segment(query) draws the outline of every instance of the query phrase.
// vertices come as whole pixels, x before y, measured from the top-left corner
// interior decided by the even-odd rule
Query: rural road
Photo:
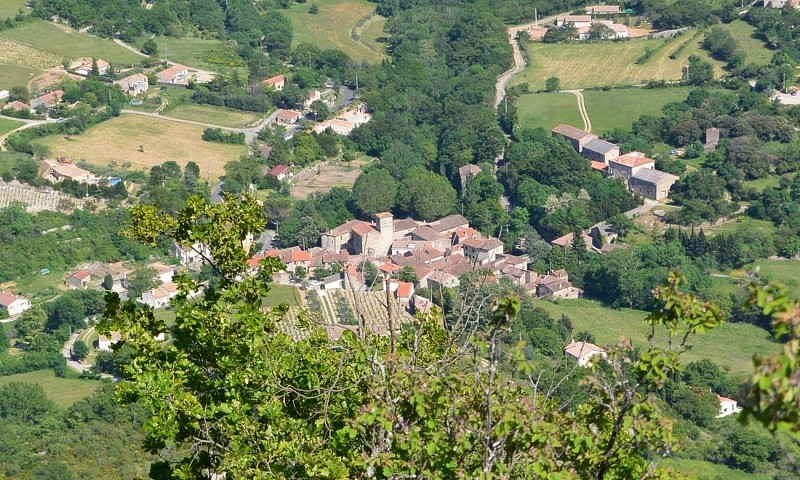
[[[145,58],[149,58],[149,56],[143,53],[134,47],[126,43],[119,39],[114,38],[114,41],[116,44],[128,50],[137,55]],[[216,73],[211,71],[197,69],[189,66],[190,71],[196,71],[195,76],[201,76],[212,77],[216,75]],[[176,62],[165,60],[168,65],[175,65]]]
[[[582,89],[577,89],[575,90],[562,90],[561,93],[570,93],[576,96],[579,112],[582,118],[584,125],[584,130],[591,133],[592,126],[591,121],[588,114],[585,106],[584,97],[582,93]]]
[[[162,120],[188,124],[210,128],[218,128],[224,130],[245,134],[247,144],[251,144],[260,130],[265,126],[273,122],[277,115],[277,110],[253,126],[244,128],[238,128],[228,127],[201,122],[174,118],[159,114],[125,109],[120,112],[123,114],[129,114],[146,116]]]
[[[4,135],[0,136],[0,151],[5,151],[5,142],[8,137],[12,134],[25,129],[37,126],[56,122],[54,119],[40,120],[22,119],[14,117],[10,117],[2,115],[0,115],[0,118],[14,121],[23,122],[23,125],[9,132]]]
[[[74,343],[77,339],[80,333],[73,333],[65,343],[62,348],[62,356],[67,360],[67,366],[71,369],[80,373],[84,373],[90,369],[90,366],[83,365],[82,363],[75,361],[71,359],[71,350]]]

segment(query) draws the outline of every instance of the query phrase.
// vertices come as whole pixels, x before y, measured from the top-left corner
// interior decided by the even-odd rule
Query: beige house
[[[609,142],[595,138],[585,143],[581,152],[581,155],[591,161],[601,162],[607,165],[610,160],[617,158],[620,154],[620,150],[619,146]]]
[[[61,90],[55,90],[57,91],[50,92],[39,97],[35,98],[30,101],[30,107],[35,110],[37,107],[42,106],[48,108],[61,102],[64,92]]]
[[[576,28],[587,27],[591,26],[592,19],[590,15],[567,15],[563,16],[557,17],[556,24],[559,28],[565,26],[569,24],[573,24]]]
[[[149,88],[149,81],[147,76],[141,73],[137,73],[126,77],[116,82],[125,94],[131,96],[136,96],[146,92]]]
[[[43,162],[45,169],[42,175],[43,178],[54,183],[58,183],[64,180],[70,180],[81,183],[88,183],[92,184],[96,183],[98,179],[92,173],[77,166],[63,158],[56,160],[44,160]]]
[[[281,124],[294,124],[298,122],[302,118],[302,114],[298,111],[281,109],[276,112],[276,121]]]
[[[66,277],[65,283],[69,289],[87,289],[91,281],[91,275],[84,270],[80,270]]]
[[[646,169],[655,170],[655,160],[648,158],[641,152],[631,152],[608,161],[610,175],[616,178],[621,178],[627,184],[629,179],[637,173]]]
[[[468,238],[459,244],[463,247],[464,255],[469,261],[476,265],[485,265],[494,262],[498,256],[503,254],[504,243],[496,238],[489,238],[485,239],[477,238]]]
[[[602,358],[606,358],[606,352],[598,346],[588,342],[581,341],[575,342],[574,341],[565,347],[564,352],[567,357],[577,362],[579,366],[584,367],[588,366],[594,357],[598,356]]]
[[[597,136],[586,131],[578,129],[569,125],[561,124],[551,130],[551,134],[554,136],[563,138],[570,142],[575,150],[581,153],[584,147],[588,142],[597,138]]]
[[[679,178],[674,175],[657,170],[644,169],[635,173],[628,181],[630,190],[633,192],[653,200],[663,200],[669,197],[670,189]]]
[[[597,5],[593,6],[586,6],[586,13],[592,15],[615,15],[620,13],[620,7],[617,5]]]

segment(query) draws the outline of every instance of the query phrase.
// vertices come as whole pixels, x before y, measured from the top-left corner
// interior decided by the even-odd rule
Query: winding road
[[[57,120],[48,118],[44,120],[40,120],[24,119],[19,118],[0,115],[0,118],[24,123],[24,124],[9,132],[1,136],[0,137],[0,151],[6,151],[5,142],[8,137],[12,134],[25,129],[30,128],[49,123],[55,123]]]
[[[210,128],[218,128],[224,130],[245,134],[246,144],[251,144],[261,129],[274,121],[277,115],[277,110],[256,124],[252,126],[244,128],[238,128],[228,127],[201,122],[181,119],[165,116],[161,114],[125,109],[120,112],[123,114],[128,114],[146,116],[162,120],[188,124]]]

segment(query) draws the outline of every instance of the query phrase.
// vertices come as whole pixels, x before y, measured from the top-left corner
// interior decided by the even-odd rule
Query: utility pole
[[[535,26],[538,27],[538,10],[536,6],[534,10],[535,16]]]

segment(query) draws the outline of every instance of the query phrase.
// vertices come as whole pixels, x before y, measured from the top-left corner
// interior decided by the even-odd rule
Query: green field
[[[0,90],[10,90],[11,87],[19,85],[25,86],[31,78],[31,76],[40,74],[43,71],[37,69],[2,63],[0,61]]]
[[[680,80],[690,55],[697,54],[704,58],[708,58],[707,54],[699,48],[699,44],[702,40],[702,36],[696,37],[681,53],[677,59],[670,59],[669,55],[693,35],[693,30],[672,40],[633,40],[625,42],[592,44],[586,43],[559,44],[529,43],[527,49],[530,60],[529,66],[512,80],[512,84],[528,83],[532,91],[543,88],[546,79],[551,76],[559,77],[563,89],[642,84],[650,80]],[[640,65],[635,63],[647,48],[654,50],[666,42],[666,46],[660,49],[645,63]],[[718,74],[722,72],[722,62],[712,61]]]
[[[229,44],[220,40],[212,39],[204,39],[188,36],[178,38],[174,37],[157,37],[153,39],[158,46],[158,55],[163,58],[195,68],[206,69],[214,71],[222,69],[243,67],[243,63]],[[142,36],[134,44],[140,48],[149,37]]]
[[[583,91],[584,99],[586,109],[592,123],[593,133],[600,134],[618,128],[629,131],[634,121],[643,115],[661,115],[663,106],[672,102],[683,102],[689,94],[690,88],[667,88],[665,89],[630,89],[606,91]]]
[[[5,118],[0,118],[0,137],[15,129],[25,124],[19,121],[9,120]]]
[[[790,292],[794,294],[797,298],[800,298],[800,262],[796,261],[762,260],[748,267],[748,271],[757,268],[760,276],[766,279],[778,281],[787,286]]]
[[[738,43],[740,50],[745,53],[746,57],[745,63],[754,63],[758,65],[766,65],[770,62],[774,52],[770,50],[765,46],[764,42],[753,36],[755,32],[755,28],[744,21],[740,20],[736,20],[726,25],[721,25],[721,27],[729,32]]]
[[[52,370],[40,370],[37,371],[0,377],[0,385],[6,384],[15,381],[34,383],[42,386],[49,398],[54,401],[57,406],[64,408],[69,406],[81,399],[90,395],[97,389],[100,384],[96,381],[70,378],[62,378],[56,377]]]
[[[191,104],[177,106],[173,109],[168,110],[165,116],[181,119],[207,123],[223,126],[237,128],[246,127],[259,121],[259,116],[255,113],[221,107]]]
[[[289,285],[272,284],[269,291],[264,300],[264,306],[273,306],[281,304],[286,304],[290,306],[300,306],[301,302],[301,293],[296,287]]]
[[[555,318],[560,318],[563,313],[571,318],[576,332],[587,330],[593,334],[601,344],[615,345],[623,338],[629,338],[634,345],[645,345],[648,328],[643,321],[646,312],[629,309],[610,309],[598,302],[586,299],[562,300],[557,304],[545,300],[537,301],[536,305],[546,310]],[[779,350],[779,345],[771,341],[768,333],[760,328],[746,324],[726,323],[707,334],[694,336],[691,342],[693,349],[683,356],[685,362],[708,358],[722,366],[729,367],[732,373],[745,375],[753,372],[753,367],[751,359],[754,354],[769,354]],[[656,337],[656,343],[662,346],[666,345],[662,331]]]
[[[281,11],[291,20],[294,33],[293,44],[308,43],[323,49],[330,48],[340,49],[356,61],[365,61],[372,64],[380,62],[383,57],[353,40],[350,35],[352,29],[360,19],[371,13],[375,8],[375,4],[364,0],[313,0],[306,3],[293,3],[289,9]],[[311,15],[308,11],[311,5],[316,5],[319,9],[317,14]]]
[[[522,126],[535,128],[541,127],[548,131],[560,124],[567,124],[583,129],[583,122],[579,113],[576,96],[570,93],[545,93],[543,94],[529,94],[521,95],[517,101],[518,118]]]
[[[16,15],[20,10],[27,11],[25,7],[28,0],[0,0],[0,19],[4,20],[7,17]]]
[[[674,459],[667,459],[661,465],[674,467],[679,473],[695,475],[692,477],[701,480],[713,480],[717,479],[736,480],[770,480],[774,477],[766,474],[749,473],[739,470],[732,469],[725,466],[700,460]]]
[[[63,26],[58,26],[42,20],[38,20],[8,30],[4,30],[0,36],[54,55],[60,58],[96,57],[120,65],[128,65],[138,62],[143,58],[109,40],[81,33]],[[57,66],[61,62],[57,62],[52,66]]]
[[[374,15],[360,30],[361,41],[365,44],[372,50],[384,54],[386,46],[386,41],[389,35],[384,30],[386,23],[386,18],[376,15]]]

